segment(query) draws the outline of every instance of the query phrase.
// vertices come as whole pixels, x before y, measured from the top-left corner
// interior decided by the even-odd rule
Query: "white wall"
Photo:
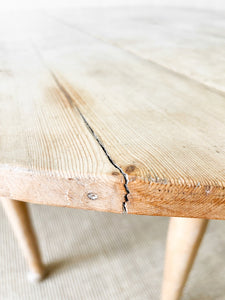
[[[80,6],[110,6],[127,5],[131,6],[136,5],[156,5],[177,6],[188,7],[208,9],[225,9],[225,0],[165,0],[0,0],[0,10],[11,9],[16,9],[16,10],[20,9],[43,8],[53,8],[51,7],[57,8],[73,6],[73,7]]]

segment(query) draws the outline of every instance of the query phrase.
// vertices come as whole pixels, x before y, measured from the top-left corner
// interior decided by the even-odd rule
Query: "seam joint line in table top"
[[[124,202],[123,200],[122,207],[123,213],[127,213],[128,212],[127,207],[127,202],[129,201],[128,196],[130,192],[128,187],[129,179],[127,174],[113,161],[106,149],[102,142],[101,142],[96,134],[87,121],[83,115],[77,107],[77,109],[84,122],[93,136],[100,146],[106,155],[111,164],[117,169],[118,169],[121,174],[123,175],[124,179],[124,186],[126,193],[124,197]]]
[[[66,89],[60,82],[56,75],[50,70],[49,71],[50,73],[59,88],[70,104],[72,108],[76,108],[82,119],[90,132],[102,149],[107,157],[109,161],[115,168],[119,170],[119,172],[123,175],[124,181],[124,185],[125,191],[124,200],[122,204],[122,209],[123,213],[128,213],[127,204],[128,200],[129,202],[128,196],[130,192],[128,186],[129,179],[127,174],[116,164],[110,156],[105,147],[96,134],[88,122],[75,103],[72,97],[68,91]]]
[[[45,67],[46,67],[56,84],[63,94],[67,100],[71,107],[76,109],[87,127],[92,135],[103,150],[109,161],[115,168],[119,170],[119,172],[123,175],[124,181],[124,187],[125,191],[124,200],[122,203],[122,212],[124,213],[128,213],[127,204],[128,201],[129,203],[129,199],[128,196],[130,193],[128,186],[129,181],[128,174],[125,173],[122,169],[122,168],[117,165],[110,156],[105,147],[96,134],[84,116],[81,112],[70,94],[60,81],[53,71],[49,68],[39,50],[36,46],[33,41],[31,41],[31,45],[32,45],[35,51]]]
[[[161,63],[156,60],[150,59],[140,55],[136,52],[121,46],[116,42],[111,41],[106,39],[105,38],[95,34],[93,34],[89,31],[82,28],[78,25],[74,23],[71,24],[71,23],[57,16],[46,13],[46,15],[54,19],[60,23],[65,25],[65,26],[73,28],[87,35],[108,45],[110,45],[121,50],[122,51],[126,52],[142,61],[144,61],[156,66],[157,67],[162,69],[176,76],[179,76],[185,80],[189,81],[193,83],[201,86],[207,89],[212,92],[217,94],[221,96],[225,95],[223,90],[211,84],[205,82],[201,80],[198,80],[188,75],[183,72],[176,70]]]

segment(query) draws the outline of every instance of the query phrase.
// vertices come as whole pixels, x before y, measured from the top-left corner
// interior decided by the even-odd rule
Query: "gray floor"
[[[49,299],[57,300],[82,299],[138,299],[142,300],[146,299],[157,300],[159,297],[163,266],[165,241],[168,222],[167,218],[139,216],[128,216],[61,208],[32,205],[31,210],[43,254],[44,260],[51,270],[50,276],[44,281],[38,284],[30,284],[26,278],[27,267],[19,251],[7,220],[0,208],[0,253],[1,257],[0,266],[0,299],[32,300]],[[197,259],[188,282],[183,299],[188,300],[225,300],[225,260],[224,221],[212,221],[209,226]]]

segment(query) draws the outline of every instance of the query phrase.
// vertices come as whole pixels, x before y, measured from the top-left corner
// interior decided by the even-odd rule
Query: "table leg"
[[[202,219],[180,218],[171,218],[169,226],[167,241],[165,263],[164,276],[162,290],[162,295],[161,300],[178,300],[181,298],[182,292],[190,271],[199,247],[203,236],[205,232],[208,220]]]
[[[1,201],[6,214],[7,215],[19,244],[26,259],[28,263],[30,269],[29,278],[32,281],[37,281],[43,278],[45,273],[44,269],[44,265],[42,264],[40,252],[38,246],[37,240],[34,232],[29,214],[28,208],[26,203],[14,200],[3,198]]]

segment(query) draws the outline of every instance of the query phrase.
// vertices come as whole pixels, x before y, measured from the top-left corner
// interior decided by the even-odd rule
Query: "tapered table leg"
[[[166,252],[165,263],[164,276],[162,290],[162,295],[161,300],[178,300],[181,298],[182,292],[190,271],[196,255],[203,236],[205,232],[208,221],[204,219],[178,218],[171,218],[168,232]]]
[[[24,255],[28,263],[30,269],[29,278],[30,280],[34,281],[42,279],[45,273],[44,267],[41,260],[41,257],[36,238],[29,215],[27,204],[23,202],[18,201],[5,198],[1,198],[1,201],[6,214],[12,226],[13,230],[21,248]]]

